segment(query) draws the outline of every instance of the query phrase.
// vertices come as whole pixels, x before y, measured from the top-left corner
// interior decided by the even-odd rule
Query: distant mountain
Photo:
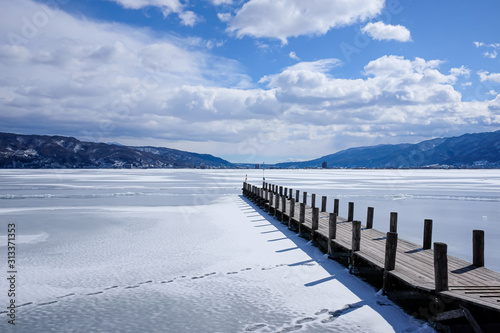
[[[0,168],[124,168],[170,168],[224,168],[233,166],[230,162],[211,155],[194,153],[167,148],[151,147],[132,147],[113,144],[86,142],[80,141],[73,137],[55,136],[25,135],[6,133],[0,133]]]
[[[310,161],[279,163],[274,166],[281,168],[309,168],[322,167],[323,162],[326,162],[328,168],[458,168],[500,168],[500,131],[483,133],[467,134],[458,137],[440,138],[425,141],[415,144],[382,145],[374,146],[353,148],[345,150]]]

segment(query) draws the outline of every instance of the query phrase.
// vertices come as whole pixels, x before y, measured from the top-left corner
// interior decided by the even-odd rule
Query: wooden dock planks
[[[476,305],[496,311],[500,311],[500,273],[488,269],[484,267],[477,267],[468,262],[452,256],[448,256],[448,275],[449,285],[448,290],[439,292],[438,295],[462,302]],[[428,293],[435,294],[434,253],[433,249],[425,249],[420,245],[398,238],[395,269],[387,272],[391,276],[403,282],[413,288]],[[358,258],[380,270],[384,270],[386,243],[386,234],[380,231],[362,225],[360,250],[352,253],[352,221],[337,216],[336,233],[336,238],[331,241],[338,248],[351,253],[354,258]],[[281,220],[290,220],[293,225],[299,225],[300,202],[295,202],[294,209],[294,216],[290,218],[290,197],[284,200],[286,206],[284,214],[281,197],[278,209],[276,209],[276,197],[272,204],[265,203],[266,209],[273,213]],[[329,213],[320,211],[318,218],[318,228],[314,234],[328,243],[329,227]],[[309,232],[312,231],[313,218],[312,207],[305,205],[305,220],[301,227]],[[259,191],[257,197],[264,201],[263,191]]]

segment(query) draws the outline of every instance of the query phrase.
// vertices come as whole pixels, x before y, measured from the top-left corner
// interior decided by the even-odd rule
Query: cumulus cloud
[[[422,103],[458,102],[461,96],[450,85],[455,81],[456,75],[444,75],[436,69],[442,63],[436,60],[428,61],[417,57],[414,61],[397,56],[383,56],[367,64],[364,69],[366,79],[350,79],[336,78],[329,72],[341,63],[338,59],[326,59],[314,62],[303,62],[287,68],[282,73],[265,77],[262,81],[268,82],[269,87],[278,90],[278,96],[284,97],[299,101],[303,98],[304,102],[313,103],[323,106],[337,107],[343,105],[350,107],[357,105],[373,106],[380,102],[384,104],[392,100],[392,103],[400,105]]]
[[[160,8],[164,16],[166,17],[173,13],[177,14],[181,21],[183,25],[189,26],[193,26],[201,20],[195,13],[191,11],[185,10],[185,6],[178,0],[110,0],[117,3],[127,9],[140,9],[148,7],[156,7]]]
[[[7,32],[0,35],[0,69],[2,76],[0,87],[0,103],[4,112],[1,117],[4,127],[15,122],[18,130],[33,128],[33,132],[78,135],[85,133],[97,133],[101,136],[126,132],[138,135],[157,136],[168,130],[178,131],[179,116],[184,110],[175,110],[179,114],[165,115],[165,98],[175,89],[183,85],[244,88],[249,86],[251,80],[236,61],[211,55],[202,48],[193,48],[192,41],[166,36],[155,38],[149,36],[148,31],[117,24],[98,23],[78,19],[58,10],[48,25],[37,27],[37,33],[28,36],[22,32],[22,21],[13,19],[0,22],[0,31],[15,33],[24,42],[19,45],[11,44]],[[47,7],[31,1],[21,0],[22,6],[11,3],[6,10],[15,17],[24,17],[27,10],[32,13],[43,12]]]
[[[465,67],[466,66],[462,66],[459,68],[451,68],[450,71],[451,74],[456,77],[460,76],[464,76],[465,78],[469,78],[470,74],[470,70]]]
[[[320,0],[311,1],[293,0],[250,0],[243,5],[229,23],[228,30],[235,33],[238,37],[249,36],[259,38],[272,38],[281,40],[285,45],[288,37],[296,37],[302,35],[319,35],[327,33],[330,29],[363,21],[379,14],[384,6],[385,0],[362,0],[342,1]]]
[[[461,94],[452,87],[458,75],[463,75],[466,71],[460,70],[447,75],[440,72],[439,67],[442,62],[437,60],[427,61],[418,57],[412,60],[397,56],[384,56],[368,63],[364,69],[365,78],[347,79],[334,77],[331,66],[335,61],[308,63],[301,63],[287,68],[280,73],[264,78],[269,88],[275,90],[278,102],[287,106],[286,111],[289,121],[298,121],[321,127],[331,123],[340,126],[355,127],[361,133],[367,134],[363,129],[368,129],[371,136],[385,135],[382,128],[390,129],[399,135],[404,131],[425,132],[439,127],[465,123],[481,114],[481,117],[494,117],[487,112],[485,103],[475,108],[475,113],[461,101]],[[426,130],[423,125],[429,126]]]
[[[500,73],[490,73],[486,71],[479,71],[478,74],[480,78],[481,82],[489,81],[494,82],[500,83]]]
[[[410,32],[406,27],[399,25],[389,25],[379,21],[374,23],[370,22],[361,29],[362,32],[367,34],[376,40],[394,40],[402,42],[406,42],[411,41],[411,37]]]
[[[464,67],[454,68],[445,74],[440,68],[442,60],[410,59],[393,55],[380,57],[367,63],[359,78],[345,78],[335,73],[343,62],[334,58],[300,62],[262,78],[258,89],[237,61],[211,54],[203,43],[172,36],[154,36],[148,31],[117,24],[85,20],[54,9],[49,23],[37,26],[30,34],[23,33],[23,17],[28,13],[46,12],[43,4],[27,0],[4,3],[8,17],[0,22],[0,130],[23,133],[70,135],[93,141],[115,141],[133,145],[153,144],[187,150],[247,157],[268,154],[275,159],[299,154],[310,158],[354,146],[402,141],[407,137],[414,141],[434,136],[484,130],[492,125],[500,125],[499,96],[491,101],[462,102],[461,94],[452,87],[460,76],[468,77],[470,71]],[[498,74],[481,72],[483,80],[495,80]],[[411,132],[420,134],[418,138],[408,136]]]

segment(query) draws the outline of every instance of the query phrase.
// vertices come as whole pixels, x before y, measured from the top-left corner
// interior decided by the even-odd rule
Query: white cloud
[[[230,13],[218,13],[217,15],[220,21],[224,22],[228,22],[230,21],[232,16],[231,15]]]
[[[497,113],[497,115],[500,111],[500,94],[498,94],[494,100],[489,101],[488,106],[490,110],[498,112]],[[496,116],[500,118],[500,115],[498,115]]]
[[[2,77],[0,88],[0,104],[3,110],[0,123],[5,126],[16,121],[18,129],[37,128],[28,132],[68,134],[77,136],[83,133],[97,133],[96,137],[117,135],[124,132],[134,133],[138,137],[152,136],[161,137],[165,131],[179,132],[184,130],[179,124],[185,122],[186,126],[199,117],[187,118],[181,109],[166,115],[164,106],[166,98],[173,91],[184,85],[191,86],[201,86],[245,88],[249,86],[251,81],[235,60],[217,57],[205,52],[205,47],[196,48],[190,39],[184,40],[177,37],[165,36],[161,38],[151,37],[148,31],[117,24],[98,23],[75,18],[61,11],[57,11],[51,21],[27,39],[23,37],[21,20],[12,19],[0,22],[0,70]],[[34,13],[42,11],[44,7],[32,1],[20,0],[19,2],[7,4],[5,9],[15,18],[23,17],[27,11]],[[24,39],[22,45],[12,45],[6,32],[12,32]],[[204,133],[208,135],[211,129],[205,126]]]
[[[264,52],[268,52],[266,51],[270,50],[270,45],[257,40],[254,43],[257,48]]]
[[[406,42],[411,41],[411,37],[410,32],[406,27],[399,25],[388,25],[380,21],[374,23],[370,22],[361,29],[362,32],[367,34],[376,40],[394,40],[402,42]]]
[[[384,6],[386,0],[359,0],[343,1],[321,0],[310,1],[296,0],[250,0],[243,5],[229,23],[228,30],[235,33],[238,37],[249,36],[259,38],[273,38],[281,40],[283,44],[287,43],[287,38],[303,35],[318,35],[327,33],[330,29],[363,21],[379,14]]]
[[[148,7],[156,7],[160,8],[164,16],[166,17],[173,13],[177,14],[181,21],[183,25],[189,26],[193,26],[201,20],[194,12],[185,10],[185,6],[178,0],[110,0],[117,3],[127,9],[140,9]]]
[[[174,12],[180,12],[183,6],[179,0],[110,0],[120,4],[125,8],[130,9],[139,9],[152,6],[150,7],[168,8]]]
[[[477,48],[482,47],[487,47],[496,49],[500,48],[500,43],[493,43],[487,44],[483,42],[479,42],[475,41],[474,44]]]
[[[210,0],[211,3],[216,6],[224,4],[232,4],[232,0]]]
[[[460,76],[464,76],[465,78],[469,78],[470,76],[470,70],[465,67],[466,66],[462,66],[459,68],[452,68],[450,69],[450,73],[456,77]]]
[[[287,113],[291,119],[321,126],[321,124],[341,124],[368,125],[372,128],[390,127],[410,129],[442,118],[444,109],[450,115],[455,115],[458,119],[462,95],[453,88],[452,83],[456,81],[456,76],[443,74],[437,70],[442,61],[426,61],[420,58],[410,60],[395,56],[385,56],[372,61],[365,66],[365,79],[349,79],[337,78],[329,73],[338,62],[333,60],[310,63],[302,63],[286,68],[283,72],[265,78],[269,88],[276,90],[276,95],[279,102],[289,107]]]
[[[491,50],[483,52],[483,57],[492,59],[496,59],[498,55],[498,51],[496,50],[500,50],[500,43],[493,43],[487,44],[483,42],[479,42],[475,41],[477,42],[473,42],[477,49],[478,48],[487,48]]]
[[[490,73],[486,71],[481,71],[477,73],[480,77],[481,82],[489,81],[494,82],[500,83],[500,73]]]
[[[154,35],[149,31],[117,24],[95,22],[74,17],[61,11],[55,11],[49,22],[29,35],[23,34],[23,15],[45,10],[40,3],[26,0],[5,3],[4,8],[9,14],[0,24],[0,130],[23,133],[55,134],[68,135],[95,141],[114,141],[138,145],[152,143],[187,150],[219,154],[222,146],[227,154],[251,156],[269,154],[274,160],[296,155],[313,157],[354,146],[402,141],[412,132],[418,133],[419,138],[409,137],[414,140],[454,133],[488,130],[488,126],[500,124],[500,96],[491,101],[463,102],[460,93],[452,87],[459,76],[467,77],[470,72],[466,67],[453,68],[446,74],[440,71],[441,60],[409,59],[397,56],[383,56],[367,63],[360,78],[341,78],[334,72],[343,62],[334,58],[298,63],[259,80],[266,88],[256,88],[239,63],[227,58],[214,56],[207,51],[206,41]],[[480,72],[485,80],[493,80],[499,74]],[[17,34],[21,42],[12,45],[10,32]]]
[[[294,51],[292,51],[289,53],[289,57],[294,60],[300,61],[300,59],[296,54]]]
[[[486,58],[494,59],[496,58],[498,54],[497,51],[487,51],[483,53],[483,56]]]

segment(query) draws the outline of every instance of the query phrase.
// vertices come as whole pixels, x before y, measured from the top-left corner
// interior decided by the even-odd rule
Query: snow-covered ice
[[[428,325],[411,317],[369,285],[353,276],[341,265],[328,259],[317,249],[241,197],[241,186],[247,173],[249,182],[260,184],[263,170],[4,170],[0,175],[0,247],[3,270],[6,276],[7,223],[16,223],[16,254],[17,258],[16,303],[16,331],[8,324],[6,314],[1,315],[0,330],[18,332],[285,332],[432,332]],[[487,249],[500,239],[498,224],[500,212],[498,207],[500,176],[497,171],[437,171],[265,170],[266,181],[330,197],[330,207],[333,196],[341,199],[341,215],[346,215],[348,201],[355,201],[356,215],[363,221],[368,204],[375,206],[375,228],[385,230],[390,210],[400,212],[399,229],[405,239],[418,238],[422,232],[419,219],[435,218],[435,240],[449,239],[449,245],[459,256],[470,243],[469,229],[481,226],[487,231]],[[7,280],[2,277],[0,285],[0,313],[7,307]],[[498,270],[500,266],[496,251],[487,251],[486,266]]]

